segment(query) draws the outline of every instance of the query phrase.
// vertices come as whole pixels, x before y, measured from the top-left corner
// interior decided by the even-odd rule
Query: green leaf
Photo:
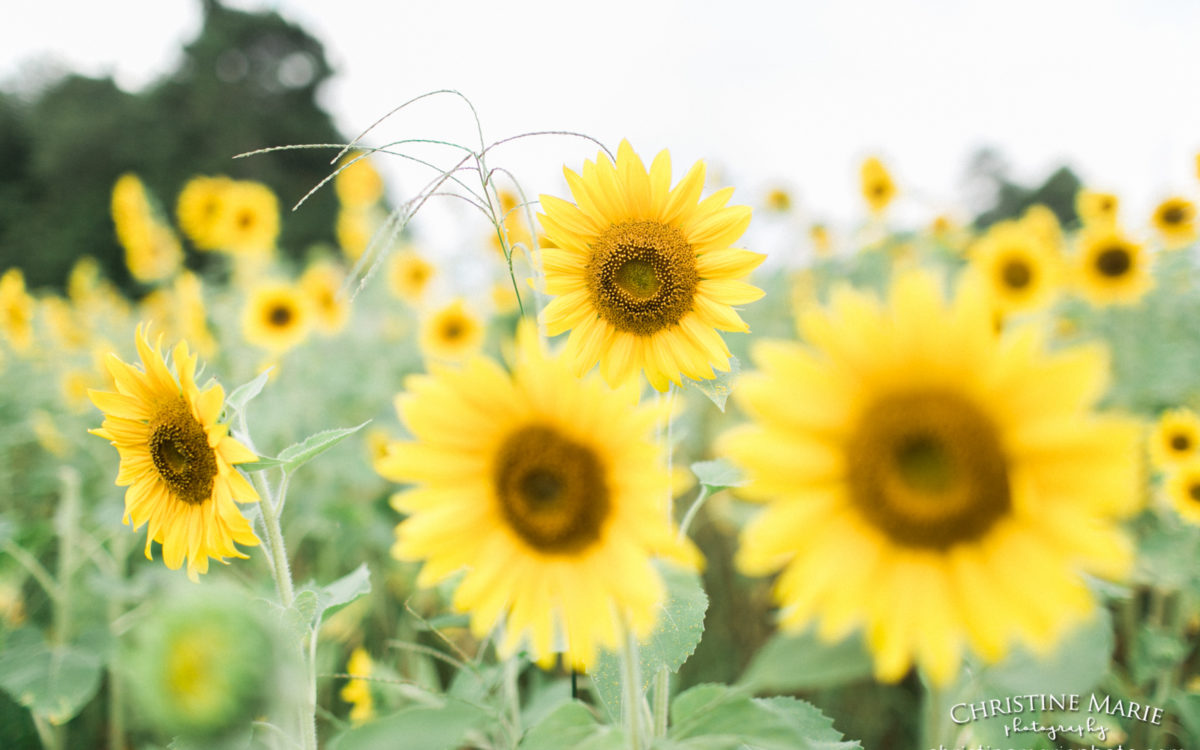
[[[773,692],[784,693],[835,686],[869,677],[872,673],[872,660],[859,635],[853,635],[835,644],[828,644],[819,639],[813,629],[797,635],[777,633],[758,651],[738,683],[752,692]]]
[[[439,707],[423,707],[411,708],[351,730],[330,743],[329,750],[393,750],[399,746],[407,750],[454,750],[464,745],[464,739],[471,730],[483,723],[488,717],[484,709],[452,699]]]
[[[590,710],[582,703],[573,700],[563,704],[527,732],[519,745],[519,750],[560,750],[564,748],[598,750],[611,748],[615,750],[623,749],[625,745],[623,734],[610,727],[598,723]]]
[[[1152,678],[1163,675],[1185,659],[1191,650],[1191,645],[1161,628],[1149,626],[1145,626],[1138,631],[1135,637],[1130,666],[1131,677],[1135,684],[1144,684]]]
[[[692,463],[691,468],[699,483],[707,488],[709,493],[713,494],[725,489],[743,486],[747,481],[741,470],[725,459],[714,460]]]
[[[0,655],[0,686],[19,703],[55,725],[63,724],[76,715],[92,698],[99,688],[102,666],[102,660],[95,650],[61,646],[47,646],[40,632],[30,627],[15,631],[9,636]]]
[[[732,381],[741,371],[740,363],[737,358],[731,356],[729,361],[730,368],[728,372],[715,371],[715,379],[693,380],[684,377],[684,385],[692,387],[704,394],[709,399],[723,412],[728,398],[732,390]]]
[[[331,583],[321,587],[312,582],[305,584],[304,589],[298,593],[290,609],[296,612],[299,617],[307,617],[306,621],[311,628],[318,628],[325,616],[331,615],[361,596],[370,592],[370,573],[366,563],[362,563],[355,570]]]
[[[291,473],[305,463],[319,455],[369,424],[370,419],[354,427],[326,430],[311,435],[301,442],[289,446],[279,453],[277,460],[282,463],[285,472]]]
[[[225,399],[225,409],[229,413],[243,410],[246,404],[261,392],[269,378],[272,368],[268,368],[252,380],[234,389]]]
[[[253,462],[237,464],[237,468],[249,473],[252,472],[262,471],[285,465],[284,462],[274,458],[263,456],[258,456],[258,460]]]
[[[697,574],[677,567],[659,564],[658,568],[667,590],[667,598],[660,612],[655,630],[645,639],[639,642],[639,655],[641,690],[645,692],[661,666],[673,673],[690,657],[701,639],[708,600]],[[608,651],[602,651],[590,676],[593,687],[615,722],[621,715],[622,692],[621,685],[621,660],[619,655]]]
[[[791,697],[752,698],[746,690],[720,685],[705,684],[694,687],[677,696],[671,707],[672,728],[669,737],[690,750],[734,750],[744,747],[766,750],[846,750],[862,747],[857,743],[844,741],[841,733],[834,729],[832,721],[809,703]]]
[[[1025,648],[1016,648],[1007,659],[981,671],[981,680],[986,683],[986,695],[1038,693],[1051,694],[1084,694],[1096,686],[1108,671],[1114,643],[1111,619],[1108,609],[1098,608],[1096,617],[1080,626],[1062,638],[1056,651],[1041,659]]]

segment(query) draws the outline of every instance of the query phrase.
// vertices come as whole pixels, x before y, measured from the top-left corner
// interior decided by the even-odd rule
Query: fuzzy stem
[[[512,741],[512,747],[516,748],[522,733],[519,687],[519,662],[517,656],[512,656],[504,663],[504,689],[510,715],[510,729]]]
[[[630,750],[641,750],[646,746],[644,735],[644,725],[642,721],[642,700],[637,637],[630,628],[626,627],[625,647],[621,649],[623,693],[623,710]]]
[[[294,588],[280,524],[278,509],[282,506],[283,494],[286,489],[286,476],[280,484],[279,502],[276,502],[269,487],[259,473],[253,473],[253,477],[260,496],[260,509],[268,539],[267,539],[277,591],[283,607],[290,607],[294,600]]]
[[[670,672],[666,666],[661,666],[655,676],[653,712],[653,737],[663,737],[667,734],[669,710],[670,686]]]

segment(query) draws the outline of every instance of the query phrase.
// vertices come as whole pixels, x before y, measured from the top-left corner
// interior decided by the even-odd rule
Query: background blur
[[[1200,142],[1200,69],[1193,46],[1200,28],[1200,4],[1183,0],[1034,2],[894,2],[796,3],[640,2],[617,0],[592,7],[542,0],[513,3],[387,3],[370,0],[229,0],[227,11],[214,2],[135,0],[88,3],[10,3],[0,44],[0,266],[22,265],[31,287],[60,284],[74,256],[90,252],[119,280],[124,272],[107,213],[108,190],[119,173],[134,169],[169,206],[190,174],[221,173],[266,181],[289,205],[327,173],[331,152],[289,153],[232,162],[231,155],[261,146],[347,140],[401,102],[432,89],[457,88],[475,103],[489,141],[533,130],[562,129],[584,132],[613,147],[625,136],[645,155],[669,146],[678,166],[704,157],[716,171],[709,184],[735,184],[741,201],[757,205],[770,187],[788,188],[802,220],[847,223],[860,218],[856,165],[869,153],[881,154],[903,191],[890,216],[897,224],[924,225],[935,215],[957,211],[962,222],[1024,200],[1021,188],[1071,195],[1071,176],[1096,189],[1119,191],[1132,229],[1143,225],[1160,199],[1190,183]],[[560,167],[595,155],[586,141],[538,137],[496,154],[533,193],[561,191]],[[472,143],[474,126],[462,104],[446,98],[413,107],[381,126],[367,141],[373,146],[404,137],[437,137]],[[283,246],[329,234],[335,202],[326,190],[284,223]],[[393,200],[411,196],[419,181],[383,160]],[[1063,212],[1072,207],[1044,194],[1039,197]]]

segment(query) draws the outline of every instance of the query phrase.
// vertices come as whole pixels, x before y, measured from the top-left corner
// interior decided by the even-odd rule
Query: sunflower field
[[[160,196],[132,171],[111,184],[111,227],[145,296],[132,300],[81,254],[62,293],[30,288],[17,267],[0,275],[0,605],[0,743],[6,748],[208,748],[482,750],[1071,749],[1200,748],[1200,304],[1195,181],[1146,216],[1124,214],[1114,186],[1085,186],[1066,220],[1044,204],[989,224],[935,216],[916,229],[890,217],[905,182],[877,157],[862,161],[860,220],[838,228],[802,216],[785,190],[755,192],[715,181],[704,164],[566,133],[527,135],[563,143],[564,181],[531,186],[498,143],[371,143],[371,131],[343,148],[327,146],[331,173],[311,193],[337,196],[336,246],[280,247],[287,197],[256,181],[202,173]],[[422,246],[424,208],[440,201],[468,207],[449,258]],[[426,182],[400,195],[384,177],[397,160],[421,166]],[[771,247],[743,247],[752,221],[770,225]],[[269,149],[243,157],[267,161],[312,145]]]

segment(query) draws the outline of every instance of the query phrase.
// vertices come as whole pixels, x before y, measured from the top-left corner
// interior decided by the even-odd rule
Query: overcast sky
[[[530,130],[562,129],[586,132],[613,147],[625,136],[648,158],[660,148],[671,148],[678,174],[692,159],[707,158],[743,202],[756,202],[769,183],[792,186],[807,214],[847,221],[858,215],[856,164],[867,153],[881,153],[907,194],[898,214],[916,223],[961,202],[956,191],[968,157],[979,145],[994,145],[1009,156],[1017,178],[1039,180],[1057,163],[1067,163],[1095,187],[1117,191],[1126,199],[1128,223],[1140,224],[1151,204],[1172,191],[1196,194],[1195,155],[1200,149],[1200,3],[1187,0],[1009,0],[998,2],[868,0],[820,3],[611,0],[592,7],[560,0],[476,3],[357,0],[237,0],[238,7],[274,9],[303,25],[323,43],[338,73],[324,96],[339,125],[350,134],[401,102],[431,89],[456,88],[473,99],[490,141]],[[134,90],[172,67],[181,44],[195,35],[201,18],[198,3],[185,0],[108,0],[103,3],[9,2],[0,32],[0,81],[9,81],[28,61],[56,58],[85,73],[113,73],[122,86]],[[497,155],[493,165],[513,167],[532,192],[561,192],[558,169],[595,153],[587,144],[551,139]],[[380,139],[466,135],[464,109],[446,101],[410,112],[380,130]]]

